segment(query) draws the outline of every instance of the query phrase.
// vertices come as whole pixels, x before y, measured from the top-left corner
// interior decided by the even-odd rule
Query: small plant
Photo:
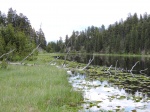
[[[8,65],[8,64],[4,58],[1,64],[0,63],[0,68],[6,69]]]

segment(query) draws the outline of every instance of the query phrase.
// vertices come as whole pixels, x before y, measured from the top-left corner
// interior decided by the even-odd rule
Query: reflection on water
[[[113,65],[114,68],[116,64],[117,59],[118,60],[117,67],[122,68],[129,70],[131,69],[134,64],[138,61],[140,62],[135,66],[134,70],[137,70],[133,72],[135,73],[139,73],[140,70],[144,70],[144,69],[148,68],[148,70],[144,72],[146,74],[150,76],[150,57],[131,57],[115,56],[107,56],[103,55],[101,56],[95,56],[94,61],[90,64],[94,65],[105,66],[110,67],[108,66]],[[77,55],[72,55],[68,56],[68,60],[75,61],[83,63],[88,63],[90,58],[94,57],[91,55],[85,55],[79,54]]]
[[[149,112],[150,108],[150,100],[146,95],[141,92],[139,92],[137,91],[134,95],[126,92],[124,89],[120,89],[116,86],[111,85],[111,84],[106,81],[100,82],[102,81],[94,80],[87,80],[86,75],[76,74],[72,74],[72,72],[68,72],[69,76],[70,74],[69,81],[73,86],[75,90],[83,91],[84,102],[82,103],[83,109],[78,112],[100,112],[98,111],[103,110],[107,111],[110,110],[114,112],[118,111],[119,109],[119,112],[133,112],[131,111],[140,112]]]

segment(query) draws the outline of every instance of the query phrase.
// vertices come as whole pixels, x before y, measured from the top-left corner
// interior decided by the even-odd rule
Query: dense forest
[[[95,27],[93,26],[89,27],[83,31],[73,31],[72,35],[69,38],[67,35],[64,43],[61,38],[56,43],[54,42],[49,42],[47,47],[47,51],[50,52],[59,52],[63,51],[63,52],[67,49],[71,49],[71,51],[76,52],[83,52],[90,53],[94,52],[99,53],[111,53],[130,54],[150,54],[150,14],[149,16],[146,12],[144,15],[140,15],[138,18],[138,15],[136,13],[133,15],[129,14],[127,18],[123,22],[122,18],[119,22],[115,22],[115,23],[108,26],[108,28],[104,28],[106,27],[103,25],[100,27]]]
[[[29,20],[26,16],[21,13],[18,15],[16,11],[11,8],[10,8],[7,15],[3,13],[0,10],[0,56],[3,54],[8,52],[14,49],[15,49],[15,51],[7,56],[8,57],[3,57],[6,58],[12,61],[16,61],[20,60],[29,54],[36,46],[40,44],[40,47],[44,49],[46,49],[46,42],[44,34],[41,28],[39,28],[39,31],[35,31],[32,27]]]

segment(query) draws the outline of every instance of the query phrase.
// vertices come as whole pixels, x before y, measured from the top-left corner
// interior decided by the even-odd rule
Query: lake
[[[75,73],[70,71],[68,71],[69,76],[70,74],[69,81],[72,85],[75,91],[82,91],[84,100],[81,106],[82,106],[82,109],[79,110],[79,112],[149,112],[150,108],[150,99],[148,95],[143,93],[137,90],[134,94],[131,93],[126,91],[124,88],[120,88],[119,86],[116,86],[108,82],[107,80],[103,81],[95,80],[97,79],[90,80],[86,77],[88,76],[84,74]]]
[[[106,66],[108,67],[112,65],[114,68],[116,65],[116,61],[117,63],[117,67],[122,69],[122,68],[126,70],[126,69],[129,70],[130,70],[137,61],[139,61],[139,63],[135,66],[134,71],[134,73],[139,73],[140,70],[144,70],[146,69],[148,70],[144,71],[145,75],[146,75],[150,76],[150,57],[143,57],[145,56],[141,57],[143,56],[139,57],[127,56],[116,56],[100,55],[95,55],[95,57],[92,63],[91,64],[91,65]],[[71,55],[67,57],[67,60],[80,62],[81,63],[88,63],[90,58],[94,57],[92,55],[88,55],[78,54],[76,55]],[[62,56],[61,58],[63,58]]]
[[[78,111],[81,112],[97,112],[101,111],[103,112],[107,111],[112,112],[149,112],[150,108],[150,82],[149,78],[150,74],[150,58],[148,57],[136,57],[114,56],[106,56],[102,55],[102,56],[95,55],[94,61],[90,64],[95,67],[100,66],[104,66],[108,67],[112,65],[113,67],[117,66],[117,68],[128,70],[132,70],[130,69],[135,65],[133,73],[135,76],[134,78],[130,73],[126,76],[120,76],[119,74],[115,76],[113,75],[99,75],[93,74],[91,75],[87,73],[83,74],[76,72],[67,71],[70,77],[69,76],[69,81],[72,85],[75,91],[82,91],[83,96],[84,100],[82,104],[82,109]],[[90,58],[91,59],[92,59],[93,55],[84,55],[81,54],[77,55],[71,55],[67,57],[67,60],[80,62],[81,63],[88,63]],[[141,70],[146,70],[142,72],[143,77],[141,77],[140,73]],[[113,82],[110,81],[113,76],[113,81]],[[137,63],[136,65],[134,64]]]

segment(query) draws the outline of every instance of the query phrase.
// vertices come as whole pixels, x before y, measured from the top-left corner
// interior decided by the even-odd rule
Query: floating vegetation
[[[145,78],[144,76],[140,77],[139,75],[134,77],[133,77],[128,74],[126,75],[126,79],[124,76],[120,75],[111,76],[103,74],[100,75],[91,75],[89,71],[86,76],[84,73],[84,75],[77,72],[78,73],[71,74],[69,78],[69,82],[72,83],[73,86],[76,90],[83,91],[83,95],[84,101],[82,102],[82,106],[83,108],[79,110],[79,112],[86,111],[84,112],[89,111],[116,112],[122,112],[126,111],[127,112],[131,111],[134,112],[143,111],[148,111],[150,108],[150,99],[149,94],[150,96],[149,85],[149,78]]]
[[[138,62],[138,61],[132,66],[131,70],[125,70],[121,68],[117,68],[112,66],[112,64],[110,67],[90,66],[83,70],[82,68],[86,66],[86,64],[78,64],[80,63],[66,61],[67,65],[67,69],[71,70],[75,73],[71,73],[70,77],[69,78],[69,82],[72,83],[72,84],[75,89],[75,90],[82,91],[83,93],[84,100],[82,106],[83,106],[83,110],[92,111],[107,111],[114,112],[119,111],[124,111],[129,112],[127,111],[133,112],[142,111],[146,111],[150,110],[150,77],[147,76],[142,74],[144,72],[143,70],[141,74],[133,74],[134,72],[134,68]],[[100,101],[102,102],[97,102]]]

